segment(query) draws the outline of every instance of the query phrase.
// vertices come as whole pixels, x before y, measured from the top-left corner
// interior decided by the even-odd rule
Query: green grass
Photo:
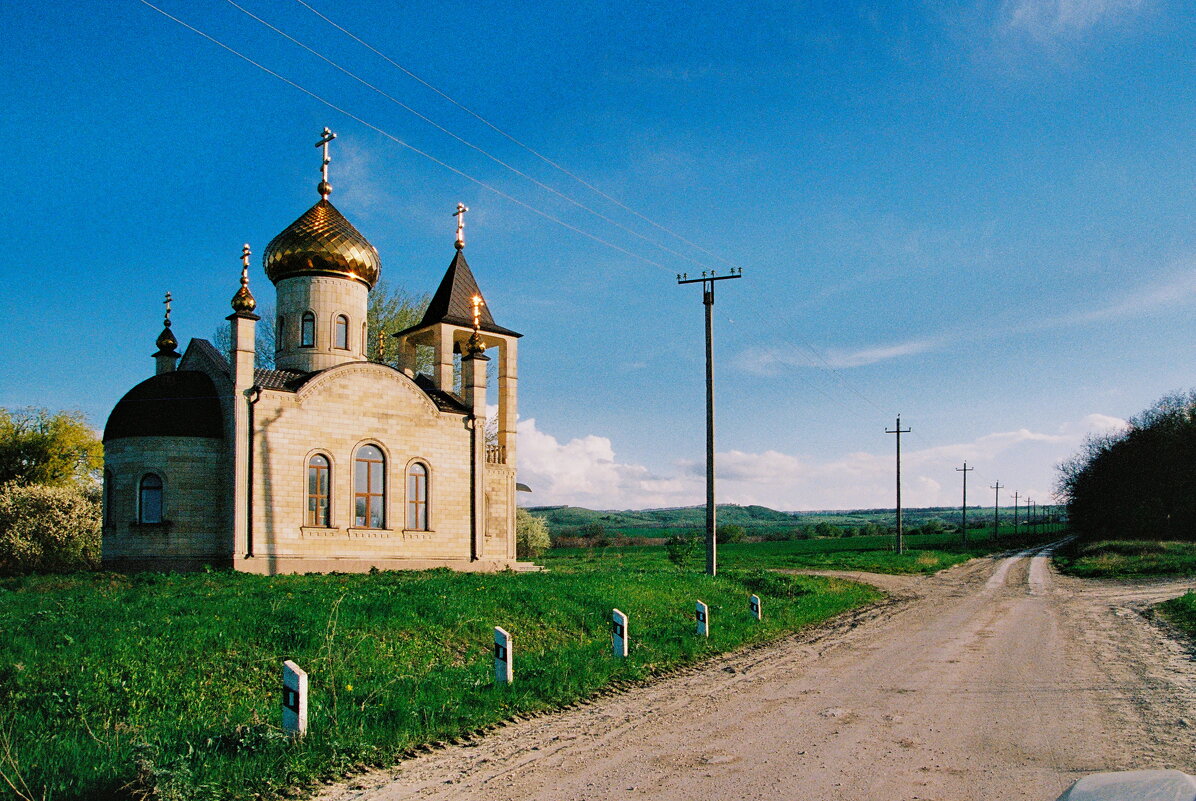
[[[1056,552],[1055,562],[1061,571],[1078,577],[1122,577],[1156,575],[1172,575],[1185,576],[1196,575],[1196,543],[1184,541],[1136,540],[1106,540],[1090,542],[1074,542]]]
[[[766,641],[880,597],[873,589],[834,579],[730,571],[714,580],[694,572],[632,566],[608,560],[605,567],[526,574],[396,573],[262,577],[234,573],[42,576],[0,580],[0,787],[10,780],[29,798],[78,799],[156,798],[239,799],[270,796],[372,764],[390,764],[412,745],[449,738],[522,712],[549,709],[588,696],[612,681],[641,679],[744,644]],[[290,658],[310,673],[310,735],[291,744],[278,730],[281,661]],[[492,684],[492,626],[501,625],[514,636],[515,684],[507,688]],[[617,661],[609,655],[609,613],[615,605],[630,615],[631,658]],[[694,636],[693,600],[709,603],[713,629],[709,641]],[[749,591],[763,595],[765,620],[753,621],[746,609]]]
[[[1190,591],[1181,596],[1167,601],[1155,606],[1154,609],[1173,625],[1181,630],[1191,637],[1196,637],[1196,593]]]
[[[1014,542],[1011,527],[1003,527],[1000,538],[994,542],[991,531],[969,531],[969,548],[961,548],[958,533],[906,536],[907,552],[899,556],[893,550],[894,537],[885,535],[754,543],[722,544],[718,548],[720,569],[762,569],[795,568],[836,570],[855,570],[886,573],[933,573],[975,557],[1023,544],[1026,538]],[[555,548],[536,560],[555,571],[607,570],[616,565],[626,569],[663,571],[672,568],[664,548],[657,546],[626,546],[601,548]],[[704,548],[699,544],[691,560],[693,567],[704,563]]]

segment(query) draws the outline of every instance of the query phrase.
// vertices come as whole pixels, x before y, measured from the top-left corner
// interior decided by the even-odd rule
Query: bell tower
[[[366,318],[368,295],[380,276],[380,259],[375,248],[328,200],[333,188],[328,182],[329,144],[337,136],[326,127],[315,147],[322,149],[321,179],[317,187],[321,199],[269,243],[262,258],[265,272],[277,291],[276,360],[277,368],[312,372],[348,362],[366,360]]]

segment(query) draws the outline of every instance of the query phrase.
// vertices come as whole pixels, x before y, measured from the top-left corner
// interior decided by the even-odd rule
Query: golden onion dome
[[[280,280],[296,276],[311,275],[326,275],[358,280],[371,289],[378,281],[380,274],[380,259],[376,250],[360,233],[325,197],[318,202],[272,240],[265,250],[263,261],[266,276],[277,285]]]

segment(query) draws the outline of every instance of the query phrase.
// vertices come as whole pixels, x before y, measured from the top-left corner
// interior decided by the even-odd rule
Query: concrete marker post
[[[762,610],[760,598],[756,595],[752,594],[749,599],[749,609],[754,618],[758,621],[762,621]]]
[[[513,683],[513,671],[512,638],[510,634],[500,627],[495,626],[494,631],[494,657],[495,679],[496,684],[505,684],[509,685]]]
[[[613,653],[616,658],[627,658],[629,647],[628,624],[628,616],[616,608],[612,610],[612,639]]]
[[[709,637],[708,605],[698,600],[695,607],[696,627],[696,632],[698,636]]]
[[[308,675],[291,660],[287,660],[283,663],[282,712],[282,729],[292,737],[301,737],[306,733],[308,718]]]

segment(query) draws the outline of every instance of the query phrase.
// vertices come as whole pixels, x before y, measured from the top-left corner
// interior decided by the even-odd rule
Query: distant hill
[[[530,507],[526,511],[545,520],[551,528],[573,527],[596,523],[612,529],[631,528],[700,528],[705,526],[705,506],[633,511],[592,510],[580,507],[566,506]],[[720,524],[738,524],[746,528],[764,526],[793,525],[797,521],[792,513],[778,511],[761,506],[741,506],[729,504],[718,506],[718,517]]]
[[[553,531],[599,523],[609,530],[638,529],[702,529],[705,525],[705,505],[674,508],[638,510],[595,510],[572,506],[544,506],[527,508],[528,512],[545,520]],[[826,522],[840,526],[860,526],[871,522],[887,527],[895,523],[895,509],[830,510],[794,512],[780,511],[757,505],[742,506],[733,504],[718,505],[718,521],[720,525],[736,524],[748,529],[794,527]],[[961,510],[957,507],[929,507],[903,509],[903,520],[911,527],[935,518],[952,525],[957,522]],[[968,511],[977,521],[987,512],[978,506]]]

